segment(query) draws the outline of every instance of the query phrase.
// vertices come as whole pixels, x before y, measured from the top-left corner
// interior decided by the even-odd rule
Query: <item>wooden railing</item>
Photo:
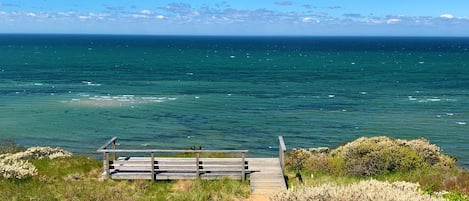
[[[185,165],[184,168],[190,167],[195,169],[191,170],[197,175],[195,176],[200,177],[201,172],[204,168],[201,163],[201,159],[200,154],[206,154],[215,153],[230,154],[237,153],[241,155],[240,160],[238,164],[224,164],[223,162],[217,163],[217,166],[232,167],[241,173],[241,178],[244,182],[248,168],[246,160],[246,155],[248,152],[248,150],[175,150],[153,149],[116,149],[116,142],[117,138],[113,136],[113,138],[101,146],[97,151],[103,153],[103,178],[106,179],[110,178],[111,174],[111,165],[111,161],[118,159],[116,154],[120,154],[127,153],[125,154],[136,153],[143,153],[150,154],[150,166],[146,166],[145,170],[150,170],[153,179],[155,179],[156,171],[159,171],[160,166],[156,164],[155,158],[155,154],[158,153],[168,154],[173,153],[184,153],[195,154],[195,163],[190,165]],[[171,171],[183,171],[187,171],[187,169],[174,169]],[[110,158],[111,154],[114,155],[112,159]]]
[[[283,171],[284,171],[285,165],[285,153],[287,149],[286,150],[286,146],[284,142],[283,136],[278,136],[279,142],[279,157],[280,163],[282,170]]]

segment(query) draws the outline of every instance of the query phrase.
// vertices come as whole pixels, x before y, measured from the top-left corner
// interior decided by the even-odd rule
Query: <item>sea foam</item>
[[[170,97],[171,98],[165,97],[145,96],[139,97],[141,96],[129,95],[113,95],[115,96],[107,95],[97,95],[83,94],[79,94],[79,98],[73,98],[69,101],[64,102],[85,106],[96,106],[105,107],[126,106],[130,106],[138,104],[160,103],[168,101],[174,101],[178,98]]]

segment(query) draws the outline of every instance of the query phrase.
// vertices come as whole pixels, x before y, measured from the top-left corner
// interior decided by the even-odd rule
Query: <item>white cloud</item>
[[[142,10],[138,13],[145,15],[150,15],[153,13],[151,11],[147,10]]]
[[[37,14],[32,12],[28,12],[27,14],[26,12],[26,16],[31,17],[37,17]]]
[[[92,17],[88,16],[81,15],[77,17],[81,20],[86,20],[91,18]]]
[[[166,17],[162,15],[158,15],[154,17],[157,19],[164,19]]]
[[[439,16],[441,17],[439,18],[453,19],[454,17],[454,15],[450,14],[443,14]]]
[[[311,23],[315,22],[316,23],[320,23],[320,20],[312,18],[313,17],[305,17],[301,19],[303,20],[302,21],[307,23]]]
[[[304,22],[312,22],[313,20],[313,18],[309,17],[305,17],[301,20]]]
[[[385,22],[388,24],[394,24],[398,23],[402,21],[401,19],[393,18],[389,19]]]

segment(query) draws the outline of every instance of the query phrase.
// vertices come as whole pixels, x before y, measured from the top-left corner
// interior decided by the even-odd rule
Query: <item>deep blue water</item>
[[[408,139],[424,137],[443,148],[444,152],[459,158],[461,163],[469,163],[469,70],[469,38],[347,37],[217,37],[74,35],[0,35],[0,140],[11,139],[26,146],[37,145],[61,146],[79,154],[94,155],[96,148],[113,136],[119,137],[121,145],[130,147],[183,148],[200,145],[207,149],[249,149],[254,156],[274,156],[277,152],[277,135],[284,135],[288,148],[297,147],[335,146],[362,136],[383,135]]]

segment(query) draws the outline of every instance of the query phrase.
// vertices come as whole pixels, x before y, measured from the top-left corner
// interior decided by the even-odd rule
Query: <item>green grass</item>
[[[45,200],[49,201],[60,200],[94,200],[98,201],[117,200],[208,200],[233,200],[246,198],[249,194],[249,183],[227,179],[210,181],[202,180],[180,181],[161,181],[155,182],[144,180],[127,181],[123,180],[101,180],[102,162],[92,159],[84,157],[75,156],[70,158],[34,160],[32,162],[38,170],[38,175],[31,178],[21,180],[0,178],[0,200]]]
[[[449,156],[442,154],[437,146],[429,143],[426,139],[422,139],[407,141],[398,140],[385,137],[377,137],[373,138],[362,138],[332,150],[327,153],[319,153],[309,152],[305,150],[293,150],[287,154],[286,162],[287,166],[288,185],[295,188],[301,186],[318,186],[325,183],[332,183],[340,185],[345,185],[373,178],[377,180],[390,182],[403,181],[420,184],[421,190],[425,193],[431,195],[438,192],[452,192],[446,195],[448,200],[469,200],[460,198],[469,197],[469,170],[456,166],[456,160]],[[300,180],[298,175],[301,175],[302,183]]]

